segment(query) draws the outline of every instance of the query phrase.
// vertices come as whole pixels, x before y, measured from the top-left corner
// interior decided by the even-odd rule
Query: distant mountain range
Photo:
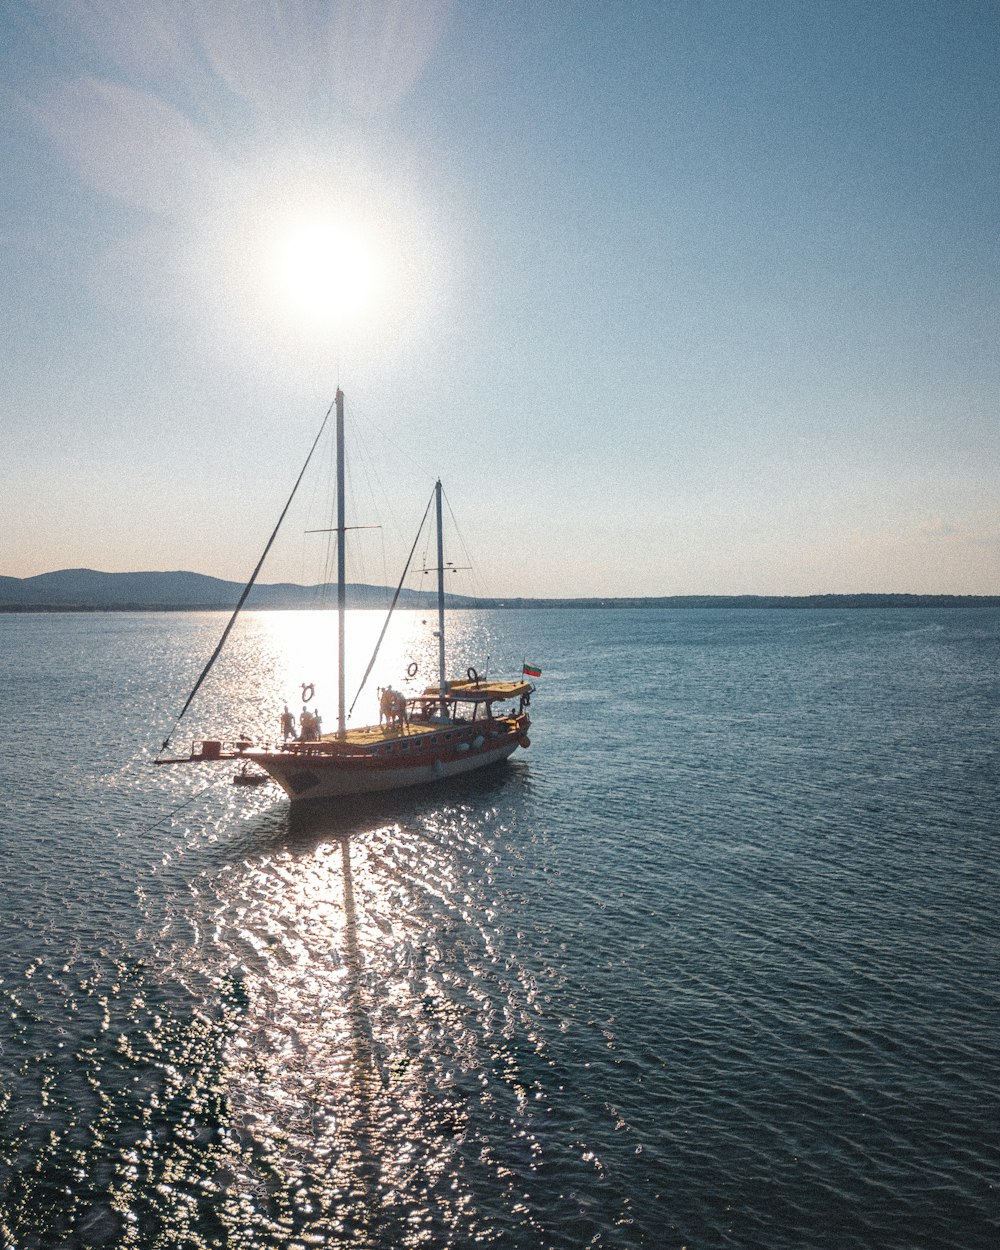
[[[68,569],[21,579],[0,575],[0,611],[51,610],[233,610],[245,585],[191,572],[157,572],[107,573],[86,569]],[[250,609],[312,609],[336,604],[337,586],[328,584],[308,586],[284,583],[254,586],[246,605]],[[347,586],[347,605],[352,608],[385,608],[392,591],[362,583]],[[399,606],[422,609],[437,600],[428,592],[402,590]]]
[[[244,585],[190,572],[105,573],[86,569],[70,569],[24,578],[0,576],[0,612],[49,611],[125,611],[233,610]],[[1000,606],[1000,596],[968,596],[887,594],[791,596],[674,596],[613,598],[487,599],[448,595],[446,601],[450,607],[543,608],[727,608],[831,608]],[[307,586],[283,583],[255,586],[245,606],[252,609],[312,609],[336,604],[336,586],[325,584]],[[349,584],[346,598],[350,608],[385,608],[392,592],[386,588],[362,584]],[[399,607],[426,610],[437,602],[432,591],[402,590]]]

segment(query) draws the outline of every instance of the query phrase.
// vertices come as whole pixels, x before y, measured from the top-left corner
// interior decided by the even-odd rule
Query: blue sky
[[[339,380],[347,395],[352,444],[365,442],[401,518],[418,518],[435,475],[441,475],[487,592],[538,596],[861,592],[1000,593],[998,230],[1000,9],[993,3],[604,2],[238,3],[13,2],[4,6],[0,207],[3,455],[0,572],[21,577],[57,568],[190,569],[240,581],[250,573]],[[371,290],[319,308],[276,258],[303,223],[331,225],[364,260]],[[298,537],[265,569],[264,580],[314,580]]]

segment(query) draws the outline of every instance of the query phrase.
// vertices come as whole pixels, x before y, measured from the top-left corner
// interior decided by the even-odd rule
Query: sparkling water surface
[[[498,675],[540,664],[530,748],[496,771],[434,787],[292,815],[278,789],[233,787],[232,767],[155,769],[149,763],[223,628],[222,614],[52,614],[0,616],[0,875],[0,1245],[13,1248],[578,1247],[994,1247],[1000,1244],[1000,980],[998,976],[1000,613],[990,609],[864,611],[519,611],[454,615],[452,654]],[[247,614],[174,741],[212,730],[274,734],[282,704],[314,681],[327,729],[335,719],[334,658],[320,613]],[[403,613],[375,679],[402,687],[411,659],[429,674],[434,621]],[[378,631],[377,617],[354,613],[352,644]]]

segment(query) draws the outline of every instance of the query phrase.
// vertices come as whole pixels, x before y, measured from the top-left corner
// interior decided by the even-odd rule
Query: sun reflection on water
[[[336,728],[338,694],[336,624],[335,612],[317,611],[246,613],[206,683],[185,725],[185,734],[218,737],[247,735],[257,740],[276,738],[283,704],[300,713],[304,688],[313,687],[311,705],[321,711],[324,732]],[[378,722],[378,688],[390,685],[410,696],[438,681],[436,613],[404,610],[393,615],[366,685],[357,695],[386,618],[383,611],[354,609],[346,614],[345,691],[349,727]],[[479,614],[452,614],[448,637],[449,677],[464,676],[469,665],[486,675],[488,666],[499,672],[484,646],[484,630],[475,628]]]
[[[484,1168],[506,1189],[517,1173],[487,1126],[505,1124],[499,1137],[522,1141],[526,1168],[538,1149],[531,1125],[531,1080],[521,1069],[525,1045],[543,1062],[532,987],[495,934],[491,892],[500,855],[491,845],[496,808],[470,808],[452,799],[401,804],[392,820],[368,814],[294,816],[254,853],[206,869],[189,883],[201,913],[202,940],[192,947],[187,934],[173,933],[172,956],[185,982],[208,981],[236,1008],[222,1048],[228,1115],[225,1159],[217,1178],[236,1224],[266,1213],[283,1236],[362,1237],[362,1244],[424,1244],[429,1228],[472,1231],[490,1223],[475,1201]]]
[[[165,851],[146,905],[156,961],[192,998],[221,1013],[214,1035],[215,1081],[223,1109],[210,1167],[220,1220],[234,1237],[253,1228],[257,1247],[316,1237],[330,1245],[413,1246],[494,1236],[538,1163],[543,1069],[549,1064],[534,980],[516,953],[521,937],[497,904],[514,807],[498,801],[520,771],[510,765],[505,771],[427,790],[307,812],[290,808],[271,788],[228,787],[183,810],[178,843]],[[199,695],[192,732],[275,738],[283,704],[298,713],[303,685],[313,685],[327,732],[335,727],[337,701],[335,616],[329,612],[247,613]],[[377,686],[390,684],[412,695],[437,681],[436,613],[396,613],[350,725],[377,720]],[[516,672],[500,626],[484,613],[455,613],[449,620],[450,674]],[[379,611],[351,611],[347,617],[347,701],[349,706],[385,619]]]

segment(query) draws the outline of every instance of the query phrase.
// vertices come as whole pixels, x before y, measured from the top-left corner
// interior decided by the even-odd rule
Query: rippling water
[[[531,750],[478,779],[293,818],[277,790],[233,788],[229,771],[154,770],[147,763],[222,628],[219,615],[0,615],[3,704],[0,807],[0,1244],[12,1247],[524,1247],[996,1247],[1000,1225],[1000,998],[997,960],[1000,612],[980,611],[549,611],[459,615],[470,664],[517,671],[524,656],[541,666]],[[302,668],[321,625],[312,614],[249,615],[224,666],[208,681],[187,734],[224,722],[233,730],[274,732],[282,701],[313,680],[330,724],[336,704],[328,666]],[[406,615],[389,641],[387,681],[434,650],[428,622]],[[369,635],[372,619],[358,612],[352,628]]]

